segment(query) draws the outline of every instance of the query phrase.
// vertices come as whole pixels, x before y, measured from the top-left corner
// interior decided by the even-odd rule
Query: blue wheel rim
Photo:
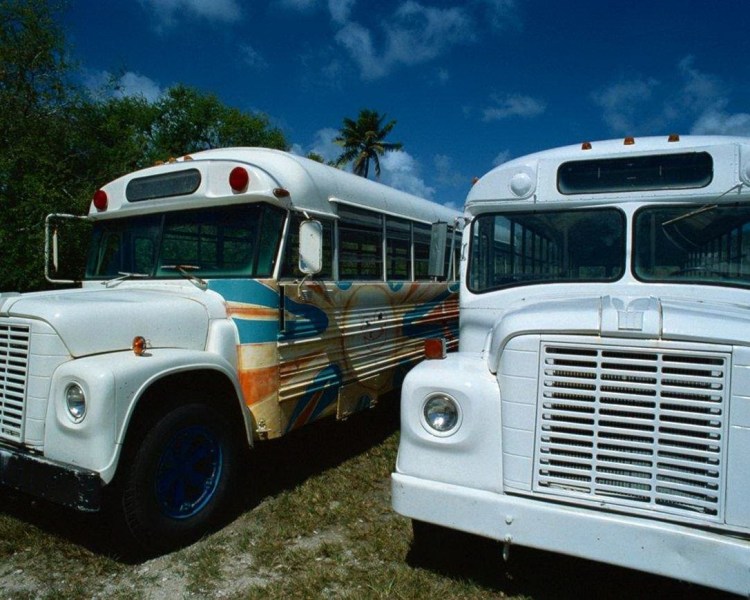
[[[223,453],[218,439],[210,430],[203,426],[197,425],[180,430],[165,446],[157,466],[155,482],[155,490],[157,502],[164,515],[175,519],[187,519],[199,513],[214,497],[223,468]]]

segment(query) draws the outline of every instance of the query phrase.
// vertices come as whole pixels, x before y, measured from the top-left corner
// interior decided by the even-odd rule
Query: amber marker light
[[[583,142],[581,146],[581,149],[584,150],[591,150],[592,148],[592,144],[589,142]]]
[[[633,145],[635,144],[635,140],[634,137],[629,136],[624,138],[624,145]]]
[[[673,134],[675,133],[668,135],[668,140],[666,140],[670,143],[678,142],[680,141],[680,137],[679,134]]]
[[[147,340],[142,336],[136,336],[132,342],[132,350],[136,356],[142,356],[145,352],[147,348]]]
[[[446,358],[446,342],[444,338],[432,338],[424,340],[424,357],[429,360],[442,359]]]

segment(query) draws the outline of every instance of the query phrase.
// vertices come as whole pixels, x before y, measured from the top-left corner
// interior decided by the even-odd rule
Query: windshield
[[[177,266],[187,267],[201,277],[268,277],[272,275],[280,239],[285,211],[265,204],[242,204],[101,221],[95,223],[87,262],[86,277],[90,279],[110,279],[122,274],[166,278],[184,278]]]
[[[746,204],[725,205],[649,207],[639,211],[635,216],[634,241],[635,248],[634,271],[637,278],[647,281],[726,284],[750,286],[750,206]]]
[[[535,283],[610,281],[618,279],[624,274],[626,221],[622,212],[616,209],[600,209],[490,214],[479,215],[472,224],[471,251],[468,272],[468,288],[479,293],[506,287]]]

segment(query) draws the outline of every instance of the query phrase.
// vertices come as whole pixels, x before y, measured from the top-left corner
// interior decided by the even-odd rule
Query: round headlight
[[[83,390],[79,385],[74,383],[67,387],[65,393],[65,397],[68,413],[74,422],[78,422],[82,420],[86,413],[86,398]]]
[[[435,394],[427,398],[423,408],[423,415],[425,424],[437,434],[447,434],[453,431],[459,423],[460,417],[460,410],[458,404],[451,396],[444,394]]]

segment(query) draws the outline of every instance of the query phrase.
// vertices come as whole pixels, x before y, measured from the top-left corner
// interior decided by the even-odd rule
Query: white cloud
[[[731,97],[731,86],[716,76],[696,69],[693,56],[687,56],[677,64],[676,73],[677,79],[666,86],[652,78],[637,78],[616,83],[599,91],[592,96],[595,103],[603,109],[603,118],[612,131],[621,134],[633,134],[639,131],[651,133],[685,128],[687,122],[690,133],[705,134],[750,135],[750,115],[742,112],[733,114],[727,110]],[[660,101],[654,102],[655,92],[665,88],[670,91],[669,95]]]
[[[384,76],[388,72],[388,68],[383,57],[378,57],[373,46],[372,37],[369,31],[357,23],[348,23],[335,35],[335,40],[347,50],[353,61],[357,64],[364,79],[376,79]]]
[[[446,155],[438,154],[433,157],[437,182],[444,186],[468,188],[471,182],[471,177],[459,172],[454,166],[452,158]]]
[[[432,199],[435,193],[435,189],[427,185],[421,177],[419,163],[407,152],[402,151],[398,152],[389,152],[380,158],[381,172],[381,182],[397,189],[425,198]]]
[[[494,105],[483,109],[483,121],[493,121],[500,120],[512,117],[521,117],[528,118],[537,116],[546,110],[546,104],[542,101],[531,97],[518,94],[509,94],[502,97],[496,95],[492,97]]]
[[[85,74],[84,84],[91,94],[95,96],[105,95],[116,98],[129,97],[142,97],[150,102],[154,102],[162,95],[163,91],[159,84],[148,77],[130,71],[117,78],[107,71],[90,71]]]
[[[603,109],[603,119],[615,133],[632,134],[636,125],[634,121],[636,116],[642,113],[642,106],[647,104],[651,100],[654,90],[659,86],[659,82],[653,78],[645,79],[640,78],[616,83],[592,94],[593,102]]]
[[[496,155],[492,162],[492,166],[498,166],[506,162],[511,158],[511,154],[510,150],[504,150]]]
[[[151,102],[155,101],[161,96],[163,91],[157,83],[148,77],[132,72],[127,72],[119,79],[119,88],[118,93],[122,96],[141,96]]]
[[[349,20],[351,12],[356,1],[357,0],[328,0],[328,8],[332,19],[335,23],[344,24]]]
[[[503,30],[509,27],[520,28],[520,23],[516,9],[517,5],[517,0],[479,0],[480,4],[485,6],[488,19],[492,26],[497,30]]]
[[[268,63],[262,55],[252,47],[249,45],[241,45],[239,48],[243,63],[250,67],[251,69],[258,70],[266,69],[268,67]]]
[[[391,17],[382,23],[382,49],[377,49],[370,30],[355,22],[347,22],[335,36],[335,40],[347,50],[351,58],[359,68],[361,77],[370,80],[381,78],[400,65],[416,65],[429,61],[444,53],[453,46],[473,39],[473,27],[466,11],[463,7],[442,8],[426,7],[413,0],[408,0],[397,8]]]
[[[729,135],[750,136],[750,114],[744,113],[728,114],[718,110],[708,110],[700,116],[691,129],[691,134],[702,135],[706,134]]]
[[[232,22],[240,20],[242,13],[238,0],[140,0],[142,5],[153,10],[160,20],[156,27],[170,27],[174,25],[178,17],[187,15],[200,17],[211,21]]]
[[[334,23],[340,24],[344,24],[349,21],[350,15],[356,1],[357,0],[277,0],[277,4],[284,9],[302,12],[310,12],[319,8],[326,6]]]
[[[284,8],[295,10],[300,10],[304,11],[313,9],[320,4],[320,0],[278,0],[278,4]]]

